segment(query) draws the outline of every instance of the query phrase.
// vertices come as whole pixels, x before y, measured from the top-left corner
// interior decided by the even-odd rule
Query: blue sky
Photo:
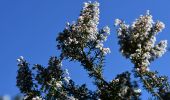
[[[0,0],[0,63],[0,95],[9,94],[14,95],[20,92],[15,85],[16,83],[16,77],[17,67],[16,60],[19,56],[23,56],[27,59],[30,64],[34,64],[38,63],[43,65],[47,65],[47,62],[50,56],[54,56],[58,54],[58,52],[56,49],[56,41],[55,41],[57,34],[63,30],[66,22],[71,22],[77,19],[84,2],[88,0]],[[150,10],[154,20],[159,20],[165,22],[166,28],[158,36],[157,40],[166,39],[170,41],[170,12],[169,14],[170,5],[169,7],[170,1],[168,0],[98,0],[100,3],[100,22],[99,29],[106,25],[111,26],[111,34],[106,42],[106,46],[111,48],[112,53],[108,55],[106,61],[106,65],[104,73],[106,79],[110,80],[114,78],[116,74],[120,73],[126,70],[131,70],[133,66],[130,61],[121,56],[119,52],[119,46],[117,43],[116,33],[113,25],[114,23],[114,19],[119,18],[124,20],[128,23],[131,24],[139,15],[144,14],[146,10]],[[92,84],[91,80],[87,76],[87,74],[82,68],[79,64],[70,64],[65,60],[64,67],[69,69],[71,77],[78,84],[86,83],[92,89],[96,88]],[[154,61],[151,65],[151,70],[158,70],[162,75],[166,75],[170,76],[170,52],[167,52],[164,56]],[[145,95],[142,96],[143,99],[147,98],[148,94],[144,93]]]

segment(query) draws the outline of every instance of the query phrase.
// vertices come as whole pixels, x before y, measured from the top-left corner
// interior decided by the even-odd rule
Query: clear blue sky
[[[83,4],[86,0],[0,0],[0,95],[9,94],[14,95],[20,92],[15,85],[16,83],[16,70],[17,72],[16,60],[19,56],[23,56],[32,64],[38,63],[43,65],[47,65],[47,61],[49,57],[59,54],[56,50],[56,42],[55,40],[58,33],[64,29],[66,22],[71,22],[77,19]],[[131,24],[140,14],[145,14],[146,10],[150,10],[153,16],[154,20],[161,20],[166,24],[166,28],[158,36],[157,40],[166,39],[170,41],[170,11],[169,13],[170,5],[169,7],[170,1],[168,0],[99,0],[101,6],[100,7],[101,14],[100,15],[100,23],[99,28],[107,25],[111,27],[111,34],[106,43],[106,46],[111,48],[112,53],[108,55],[106,60],[106,65],[104,73],[106,79],[110,80],[114,78],[116,74],[120,73],[126,70],[131,70],[133,66],[130,61],[121,56],[119,52],[119,47],[117,43],[115,28],[113,27],[114,19],[119,18],[124,19],[126,22]],[[87,73],[77,64],[70,64],[66,61],[63,65],[70,70],[70,74],[73,80],[75,80],[77,84],[87,83],[88,87],[92,89],[95,88],[87,76]],[[151,70],[159,70],[160,74],[170,76],[170,52],[167,52],[163,57],[156,60],[151,65]],[[148,95],[146,93],[141,97],[146,99]]]

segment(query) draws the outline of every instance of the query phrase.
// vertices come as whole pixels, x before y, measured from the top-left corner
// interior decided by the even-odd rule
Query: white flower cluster
[[[121,46],[120,50],[124,56],[131,59],[131,60],[135,65],[135,67],[139,68],[144,67],[148,67],[150,64],[150,62],[156,58],[160,57],[166,52],[167,42],[166,40],[161,41],[156,45],[155,46],[156,38],[157,37],[155,37],[157,33],[162,31],[163,28],[164,30],[165,24],[164,26],[163,22],[158,21],[155,23],[152,18],[152,14],[151,16],[148,10],[146,14],[147,15],[142,15],[137,19],[133,23],[131,26],[124,24],[126,23],[118,19],[115,20],[115,25],[119,27],[117,31],[119,40],[120,48]],[[146,71],[147,68],[145,68]]]
[[[20,56],[17,60],[17,62],[20,67],[23,66],[23,62],[25,61],[23,56]]]
[[[139,18],[140,19],[136,19],[136,21],[134,21],[132,25],[132,29],[138,32],[142,32],[144,34],[141,34],[137,33],[140,35],[147,35],[153,26],[153,22],[152,15],[149,14],[149,11],[147,11],[146,15],[143,16],[142,14]]]
[[[103,47],[103,43],[102,42],[98,40],[97,43],[96,48],[100,49],[103,53],[105,55],[109,53],[111,53],[110,48],[105,48]]]
[[[99,41],[103,42],[107,40],[108,35],[110,35],[110,28],[107,26],[105,26],[102,30],[101,34],[100,35],[101,40]]]
[[[110,49],[108,48],[104,48],[103,46],[103,42],[107,40],[107,38],[110,33],[110,28],[107,26],[106,26],[101,30],[100,31],[98,30],[99,18],[99,3],[97,2],[91,3],[93,2],[86,2],[85,1],[84,6],[77,21],[70,25],[68,22],[66,25],[66,27],[64,31],[60,34],[58,38],[59,44],[59,48],[62,48],[64,54],[70,57],[71,58],[75,58],[75,52],[79,52],[80,48],[84,48],[83,49],[89,44],[94,44],[96,48],[102,51],[104,55],[110,53]]]
[[[115,21],[114,25],[117,26],[121,24],[123,22],[119,19],[115,19]]]
[[[52,78],[51,82],[47,85],[55,86],[55,88],[56,90],[61,89],[63,85],[68,85],[71,78],[70,78],[69,74],[68,69],[65,69],[64,76],[63,74],[63,79],[62,80],[58,80],[54,78]]]
[[[118,94],[119,97],[123,97],[127,94],[129,87],[127,86],[123,86],[122,85],[121,90]]]
[[[90,40],[95,40],[97,39],[96,35],[98,34],[98,29],[97,27],[99,23],[99,12],[100,14],[99,7],[99,3],[97,2],[92,3],[90,2],[85,2],[84,5],[83,9],[78,19],[77,26],[77,30],[80,32],[85,32],[88,36],[87,38]]]
[[[68,69],[65,69],[65,73],[63,81],[66,85],[69,84],[70,79],[71,79],[69,75]]]
[[[84,44],[91,41],[95,41],[97,39],[98,29],[97,27],[99,23],[99,3],[97,2],[91,3],[93,2],[86,2],[85,1],[84,6],[77,21],[78,22],[72,22],[74,23],[70,25],[68,22],[66,25],[66,27],[62,34],[58,37],[62,38],[58,40],[61,40],[62,39],[65,46],[68,46],[72,44],[79,44],[79,43],[83,45],[86,45]],[[108,31],[108,29],[105,30]]]
[[[71,26],[68,22],[66,25],[66,28],[64,29],[66,29],[72,33],[74,34],[72,35],[76,35],[78,36],[68,37],[68,38],[65,42],[69,44],[72,42],[75,42],[76,45],[78,42],[76,39],[76,37],[80,37],[86,39],[88,41],[92,41],[97,39],[98,29],[97,27],[99,23],[99,3],[97,2],[91,3],[93,2],[86,2],[85,1],[84,6],[77,21],[78,22],[73,22],[73,23]]]
[[[165,28],[165,24],[163,22],[157,21],[155,25],[155,30],[156,32],[160,32],[163,31],[161,30]]]
[[[107,40],[107,38],[110,33],[110,28],[107,26],[105,26],[102,30],[101,34],[100,35],[100,39],[96,41],[97,43],[96,48],[100,49],[103,53],[105,55],[109,53],[111,53],[110,48],[104,48],[103,45],[104,47],[103,42]]]
[[[157,44],[151,51],[152,55],[157,58],[162,56],[166,51],[167,45],[167,40],[161,40],[163,41],[159,41],[161,42]]]
[[[72,44],[78,44],[78,40],[77,42],[76,38],[67,37],[69,38],[66,40],[64,40],[64,43],[66,46]]]

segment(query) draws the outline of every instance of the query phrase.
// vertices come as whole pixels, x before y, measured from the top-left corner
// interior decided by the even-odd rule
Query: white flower
[[[96,7],[100,6],[100,4],[99,3],[95,1],[94,4]]]
[[[68,44],[71,44],[73,40],[73,38],[72,40],[69,36],[68,39]]]
[[[68,22],[67,21],[65,29],[67,29],[68,30],[70,26],[70,23]]]
[[[85,2],[84,3],[84,8],[88,7],[89,5],[89,3]]]
[[[24,99],[25,100],[29,97],[28,96],[24,96],[23,100]]]
[[[166,52],[167,44],[167,40],[161,40],[163,41],[159,41],[161,42],[159,43],[152,49],[151,53],[152,53],[154,57],[160,57]]]
[[[78,40],[77,42],[76,38],[74,38],[73,41],[75,44],[78,44]]]
[[[71,24],[68,22],[65,24],[68,26]]]
[[[17,62],[20,63],[22,61],[19,59],[17,59]]]
[[[134,69],[138,72],[141,70],[138,68]]]
[[[21,58],[19,59],[24,60],[24,57],[22,56],[19,57]]]
[[[70,100],[79,100],[77,99],[72,96],[67,96],[67,99]]]
[[[151,57],[150,52],[147,52],[142,55],[142,59],[150,59]]]
[[[155,28],[156,32],[160,32],[165,28],[165,24],[163,22],[157,21],[155,25]]]
[[[75,45],[76,44],[80,43],[78,41],[74,41]]]
[[[110,48],[103,48],[102,51],[104,54],[105,55],[109,53],[111,53]]]
[[[62,81],[58,81],[59,84],[62,84]]]
[[[144,59],[146,60],[143,60],[141,65],[145,67],[146,67],[151,64],[150,63],[148,60],[148,59]]]
[[[56,83],[56,87],[59,88],[63,87],[62,86],[62,82],[61,81],[57,81]]]
[[[54,81],[57,79],[53,78],[50,80]]]
[[[119,79],[116,79],[115,82],[119,82]]]
[[[165,78],[163,77],[161,77],[161,80],[165,80]]]
[[[106,41],[107,39],[107,35],[101,34],[100,35],[102,41]]]
[[[103,29],[104,32],[108,34],[110,34],[110,28],[107,26],[106,25]]]
[[[152,36],[150,41],[151,47],[154,47],[156,41],[156,37]]]
[[[17,60],[18,65],[22,66],[24,64],[21,64],[25,61],[23,56],[20,56]]]
[[[146,71],[150,71],[149,66],[148,68],[147,66]]]
[[[137,88],[135,88],[134,91],[136,93],[141,93],[141,89]]]
[[[68,69],[65,69],[65,74],[68,75],[69,75]]]
[[[97,49],[98,47],[101,51],[103,47],[103,43],[98,43],[96,46]]]
[[[129,87],[127,86],[123,86],[121,90],[122,90],[121,93],[122,96],[126,94]]]
[[[68,83],[69,85],[70,77],[64,77],[64,81],[67,85]]]
[[[150,15],[150,11],[148,9],[146,12],[146,15]]]
[[[115,21],[114,25],[117,26],[123,22],[119,19],[115,19]]]
[[[41,100],[43,99],[38,96],[35,97],[31,99],[34,100]]]
[[[62,66],[62,62],[61,63],[60,61],[59,66]]]

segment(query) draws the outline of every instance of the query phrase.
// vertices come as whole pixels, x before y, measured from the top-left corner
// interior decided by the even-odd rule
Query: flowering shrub
[[[167,44],[167,40],[163,40],[161,41],[157,44],[155,44],[156,40],[156,38],[155,36],[165,28],[165,27],[164,23],[159,21],[155,22],[153,21],[152,16],[152,14],[151,16],[148,10],[146,14],[147,15],[141,15],[139,18],[135,20],[131,26],[126,24],[125,23],[124,21],[117,19],[115,21],[115,26],[118,26],[117,32],[120,46],[120,51],[124,57],[129,58],[134,65],[134,74],[141,79],[145,88],[155,96],[156,96],[159,98],[161,98],[162,93],[157,93],[161,91],[168,92],[169,90],[169,85],[167,81],[167,77],[163,76],[158,76],[157,73],[159,72],[151,72],[149,69],[150,62],[153,61],[157,58],[161,57],[166,51]]]
[[[153,22],[152,15],[149,14],[149,10],[146,15],[141,15],[139,19],[136,19],[136,20],[131,26],[127,25],[122,21],[118,19],[115,20],[115,25],[119,27],[117,31],[118,35],[119,43],[121,47],[120,50],[123,55],[124,56],[131,59],[132,63],[134,63],[136,68],[148,67],[149,66],[151,61],[155,60],[157,58],[162,56],[166,51],[167,44],[167,40],[163,40],[159,42],[156,46],[155,44],[156,40],[155,34],[156,35],[164,29],[165,26],[164,23],[160,22],[161,21]]]
[[[17,77],[17,85],[20,90],[24,95],[24,100],[117,100],[136,100],[140,99],[141,90],[138,86],[138,81],[130,79],[131,72],[130,72],[126,71],[118,75],[109,82],[104,79],[103,73],[105,57],[108,53],[111,53],[110,48],[104,47],[104,43],[107,39],[110,33],[110,28],[107,26],[101,29],[98,28],[99,20],[99,2],[86,2],[81,12],[79,17],[76,22],[71,23],[67,23],[65,28],[62,33],[61,31],[56,39],[57,43],[57,48],[62,51],[59,57],[51,57],[47,67],[41,66],[43,65],[36,64],[31,68],[27,62],[22,56],[18,59],[17,59],[19,67]],[[135,20],[131,26],[127,25],[124,21],[117,19],[115,21],[115,26],[117,26],[118,39],[120,47],[120,51],[122,55],[131,60],[134,65],[134,69],[132,72],[134,74],[135,78],[139,78],[142,83],[144,88],[156,98],[161,99],[167,99],[169,95],[169,84],[166,76],[158,76],[158,72],[153,72],[149,70],[149,66],[151,62],[160,57],[166,52],[167,43],[166,39],[155,45],[156,38],[155,36],[164,29],[165,25],[161,21],[154,22],[149,12]],[[82,67],[88,72],[89,77],[93,79],[93,82],[97,87],[95,91],[92,91],[87,88],[85,84],[81,85],[76,85],[74,81],[70,78],[68,70],[62,68],[62,60],[67,60],[80,62]]]

